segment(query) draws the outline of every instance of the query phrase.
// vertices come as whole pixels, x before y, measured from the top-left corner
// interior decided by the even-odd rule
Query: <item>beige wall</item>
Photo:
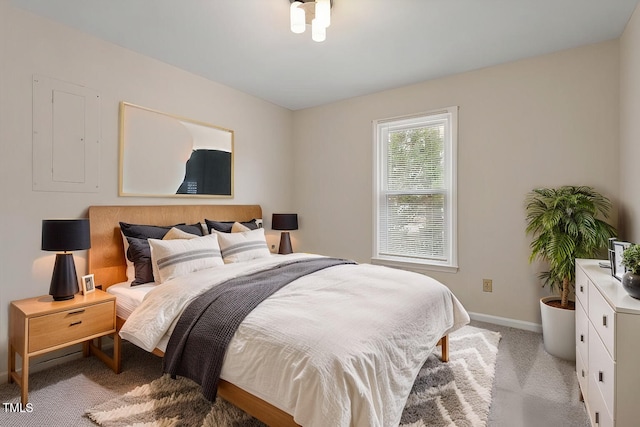
[[[289,183],[292,179],[291,144],[292,112],[237,91],[41,18],[10,6],[6,0],[0,0],[0,140],[1,211],[0,232],[2,244],[0,251],[0,361],[6,361],[8,304],[11,300],[47,294],[55,255],[40,250],[41,219],[84,216],[88,206],[94,204],[232,203],[261,203],[267,222],[272,211],[287,211],[293,208]],[[231,199],[178,199],[118,197],[118,103],[123,100],[136,104],[218,125],[235,131],[235,197]],[[96,193],[71,193],[33,192],[31,183],[32,81],[33,73],[93,88],[101,93],[101,114],[100,191]],[[79,252],[75,256],[80,275],[85,273],[85,253]],[[269,232],[271,238],[277,243],[277,234]],[[7,368],[3,363],[0,373]]]
[[[294,113],[295,204],[300,215],[301,228],[296,233],[308,251],[370,261],[372,248],[372,120],[459,105],[458,184],[458,216],[459,272],[431,274],[452,289],[469,311],[539,324],[538,298],[546,292],[539,289],[536,266],[528,265],[530,239],[525,236],[524,196],[532,187],[570,184],[593,186],[618,203],[618,138],[619,72],[618,41],[611,41],[426,82]],[[482,278],[493,278],[493,293],[482,293]],[[618,222],[614,211],[613,222]]]
[[[640,243],[640,84],[640,5],[630,20],[620,41],[620,99],[620,159],[619,163],[620,175],[621,237],[631,242]]]

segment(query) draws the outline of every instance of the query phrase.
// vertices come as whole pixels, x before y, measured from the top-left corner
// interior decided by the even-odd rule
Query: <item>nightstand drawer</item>
[[[31,318],[29,322],[29,336],[28,349],[30,353],[56,346],[66,344],[87,337],[115,329],[114,318],[114,301],[107,302]]]

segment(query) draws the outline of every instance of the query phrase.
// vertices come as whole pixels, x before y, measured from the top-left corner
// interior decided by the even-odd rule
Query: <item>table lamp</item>
[[[73,255],[68,251],[90,249],[90,228],[88,219],[54,219],[42,221],[42,240],[41,249],[47,251],[58,251],[56,258],[49,293],[55,301],[59,301],[73,299],[75,294],[79,292],[78,280]]]
[[[279,254],[289,254],[293,253],[290,237],[288,230],[297,230],[298,228],[298,221],[297,214],[272,214],[272,230],[286,230],[288,231],[282,231],[279,248]]]

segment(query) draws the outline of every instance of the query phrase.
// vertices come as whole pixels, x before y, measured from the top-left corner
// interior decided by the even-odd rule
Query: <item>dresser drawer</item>
[[[70,343],[100,333],[115,329],[114,308],[114,301],[107,302],[31,318],[29,322],[29,334],[28,349],[30,353],[56,346]]]
[[[595,285],[590,284],[589,289],[589,303],[588,308],[590,320],[594,327],[595,331],[604,344],[612,359],[616,360],[614,340],[615,336],[615,313],[612,307],[608,304]],[[596,337],[592,335],[589,340],[593,341]]]
[[[582,357],[583,362],[588,366],[588,354],[589,332],[589,319],[586,313],[581,304],[576,304],[576,311],[575,309],[576,319],[575,329],[576,335],[576,353],[579,353]]]
[[[616,365],[605,348],[602,342],[595,336],[595,332],[592,330],[592,337],[589,343],[589,358],[588,367],[589,383],[588,385],[589,393],[600,393],[609,413],[613,413],[614,407],[615,379],[615,367]]]
[[[583,396],[584,397],[588,395],[588,365],[584,361],[580,353],[577,350],[576,355],[576,372],[579,384],[579,386]]]
[[[587,405],[588,413],[592,426],[603,427],[613,427],[614,425],[613,418],[606,408],[601,395],[598,390],[590,390]]]
[[[588,307],[588,293],[589,283],[588,278],[586,274],[580,267],[576,267],[575,274],[575,294],[576,300],[580,302],[585,309],[585,311]]]

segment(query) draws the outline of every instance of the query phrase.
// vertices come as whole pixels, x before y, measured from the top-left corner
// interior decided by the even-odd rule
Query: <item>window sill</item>
[[[376,257],[372,257],[371,262],[372,264],[404,269],[421,272],[433,271],[451,273],[457,273],[458,269],[457,265],[452,266],[425,262],[413,262],[409,261]]]

